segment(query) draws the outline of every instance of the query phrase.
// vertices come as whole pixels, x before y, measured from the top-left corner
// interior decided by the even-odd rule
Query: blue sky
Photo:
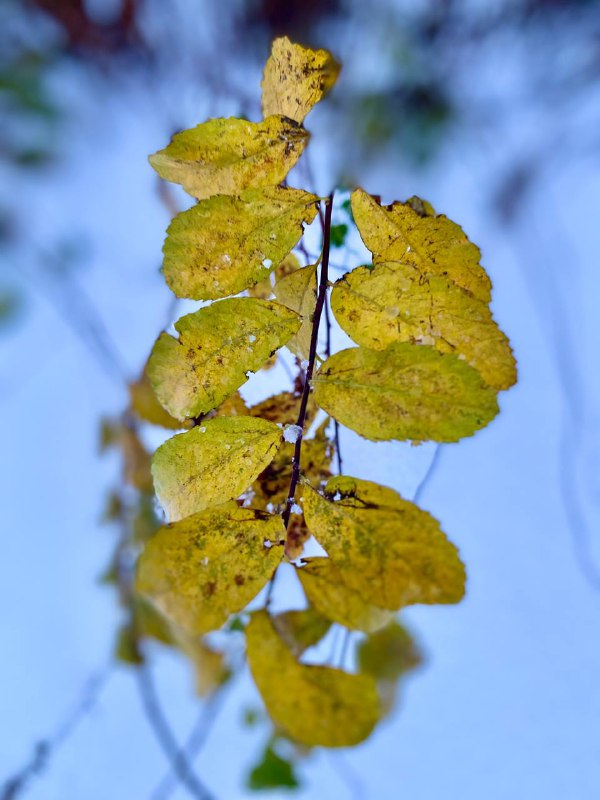
[[[597,633],[600,595],[585,579],[575,557],[573,522],[580,514],[593,538],[591,551],[600,565],[598,451],[597,212],[599,201],[598,163],[589,156],[569,152],[541,176],[514,225],[502,224],[490,212],[485,190],[500,164],[534,146],[543,119],[523,110],[492,138],[468,131],[449,140],[440,160],[424,172],[388,168],[357,172],[364,187],[391,201],[419,193],[462,225],[483,250],[483,263],[494,281],[493,310],[510,337],[519,363],[519,385],[501,396],[502,414],[485,430],[455,446],[445,446],[421,500],[460,548],[469,572],[468,594],[461,606],[411,608],[403,615],[427,654],[427,665],[406,682],[398,711],[364,745],[341,756],[318,752],[300,771],[305,785],[298,798],[342,797],[431,799],[437,796],[499,800],[515,797],[592,800],[600,795],[600,638]],[[28,284],[26,319],[1,340],[3,563],[0,630],[4,656],[0,662],[0,779],[24,762],[34,742],[52,732],[69,711],[89,677],[108,662],[118,615],[111,593],[96,582],[112,546],[111,532],[99,524],[103,496],[117,469],[116,460],[97,456],[98,417],[120,411],[126,395],[104,372],[43,287],[18,265],[45,258],[55,242],[74,236],[88,254],[75,279],[95,302],[131,373],[139,369],[166,313],[170,298],[158,271],[166,218],[146,156],[166,143],[172,109],[189,125],[213,113],[199,89],[170,85],[167,114],[149,89],[124,82],[120,89],[90,91],[82,77],[65,70],[55,80],[74,96],[76,112],[64,130],[66,160],[43,178],[24,178],[8,192],[31,230],[21,251],[12,254],[18,280]],[[135,684],[127,668],[113,669],[96,705],[26,795],[34,800],[150,797],[167,767],[143,716]],[[242,708],[260,704],[246,673],[229,693],[197,768],[219,798],[246,798],[242,780],[268,733],[241,726]],[[346,472],[386,483],[409,496],[427,468],[433,449],[367,443],[348,433],[342,441]],[[173,726],[183,738],[198,713],[191,677],[185,663],[158,651],[154,672]],[[327,191],[333,161],[326,145],[327,114],[317,109],[310,118],[319,191]],[[506,103],[519,88],[508,79],[496,89]],[[360,776],[352,789],[340,775]],[[476,77],[464,91],[480,91]],[[592,112],[582,109],[582,125]]]

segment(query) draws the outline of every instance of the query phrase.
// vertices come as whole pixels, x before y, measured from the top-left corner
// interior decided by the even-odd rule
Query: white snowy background
[[[426,665],[406,681],[397,712],[365,744],[340,756],[318,751],[299,770],[304,785],[297,798],[338,797],[487,800],[527,798],[595,800],[600,794],[600,593],[584,570],[600,564],[599,399],[598,252],[599,166],[596,154],[567,145],[540,175],[510,225],[492,212],[487,191],[501,166],[540,146],[548,119],[519,100],[519,76],[528,66],[528,48],[515,42],[487,53],[460,88],[466,100],[486,90],[489,104],[510,109],[491,132],[465,126],[447,140],[441,156],[426,170],[351,164],[352,175],[387,202],[418,194],[458,222],[483,251],[483,263],[494,282],[493,311],[513,344],[519,367],[519,385],[500,396],[501,414],[485,431],[443,450],[420,499],[460,549],[469,573],[467,598],[459,606],[410,608],[402,615],[426,654]],[[112,592],[96,580],[110,555],[114,532],[99,523],[103,499],[119,468],[115,457],[98,457],[98,418],[119,412],[126,401],[125,387],[112,379],[68,318],[84,309],[78,289],[93,301],[131,376],[137,373],[167,313],[170,297],[159,272],[161,247],[168,217],[146,156],[164,145],[174,128],[236,111],[194,83],[188,71],[180,82],[168,70],[145,83],[124,73],[104,83],[70,65],[55,72],[53,91],[69,100],[72,111],[61,132],[63,159],[51,170],[26,176],[4,170],[0,190],[24,223],[27,235],[8,257],[11,278],[26,289],[25,318],[0,339],[2,578],[0,582],[0,783],[28,759],[36,742],[54,735],[80,697],[86,683],[108,665],[119,616]],[[23,794],[32,800],[149,799],[168,767],[144,716],[131,669],[112,667],[93,706]],[[261,705],[246,673],[228,693],[196,767],[218,798],[245,798],[244,776],[262,748],[268,730],[242,726],[243,708]],[[410,497],[427,469],[434,448],[369,444],[348,433],[342,438],[345,472],[387,483]],[[184,739],[199,712],[188,667],[172,655],[157,652],[154,670],[161,697],[174,730]],[[339,168],[324,107],[309,116],[317,189],[325,193]],[[44,269],[61,241],[77,242],[86,256],[67,282],[47,280]],[[376,48],[365,57],[331,41],[348,74],[369,82],[381,74]],[[579,116],[582,137],[598,119],[598,91],[583,108],[551,111]],[[184,49],[199,30],[179,30],[180,48]],[[248,91],[258,93],[259,71],[246,77]]]

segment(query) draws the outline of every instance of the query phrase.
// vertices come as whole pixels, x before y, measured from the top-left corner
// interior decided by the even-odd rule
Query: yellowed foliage
[[[295,445],[288,442],[283,442],[272,460],[258,477],[252,487],[254,494],[251,504],[262,507],[269,503],[278,508],[282,508],[287,498],[290,484]],[[330,467],[334,452],[333,444],[327,439],[323,425],[316,433],[314,438],[308,439],[303,439],[302,446],[301,472],[305,479],[316,486],[331,476]]]
[[[354,745],[362,741],[369,735],[380,717],[380,706],[374,681],[370,676],[349,674],[338,669],[301,664],[295,658],[273,626],[267,613],[263,611],[254,614],[246,630],[248,663],[256,684],[273,722],[295,741],[308,746],[345,747]]]
[[[317,611],[330,620],[351,629],[369,632],[377,630],[390,622],[395,613],[381,608],[365,601],[355,588],[356,581],[352,581],[351,587],[346,583],[344,570],[337,568],[331,558],[306,558],[306,564],[296,571],[301,582],[307,598]]]
[[[421,655],[409,631],[396,621],[386,627],[368,636],[360,643],[357,653],[358,664],[360,672],[373,676],[376,681],[384,715],[389,714],[395,705],[400,679],[403,675],[419,666],[422,661]]]
[[[241,416],[237,417],[216,417],[168,440],[156,451],[152,463],[152,471],[156,493],[169,519],[175,521],[234,498],[244,492],[274,457],[281,442],[281,430],[273,423],[257,418]]]
[[[187,636],[180,641],[181,648],[188,656],[194,669],[195,685],[197,695],[202,698],[209,696],[219,689],[228,678],[230,674],[224,654],[210,646],[202,639]]]
[[[154,346],[148,364],[147,370],[158,399],[174,418],[181,419],[196,417],[217,407],[248,380],[248,374],[261,368],[273,352],[287,342],[300,326],[301,320],[296,313],[280,304],[251,298],[230,298],[210,305],[181,318],[175,325],[179,339],[162,332]]]
[[[377,262],[373,269],[359,267],[337,281],[331,295],[331,307],[341,327],[360,345],[379,350],[395,342],[432,345],[442,353],[452,353],[463,358],[480,373],[487,384],[499,390],[509,388],[516,381],[516,367],[507,338],[494,321],[487,303],[479,299],[447,278],[422,274],[416,265],[399,262]]]
[[[170,620],[191,635],[200,635],[219,628],[232,613],[241,612],[271,578],[283,555],[281,544],[285,535],[281,517],[254,509],[243,508],[232,502],[211,508],[164,527],[148,542],[139,560],[136,581],[136,590],[147,598]]]
[[[315,264],[297,270],[277,281],[273,289],[274,294],[278,301],[299,314],[302,319],[302,323],[298,332],[287,342],[287,348],[301,359],[308,359],[309,355],[312,332],[312,319],[315,309],[317,294],[317,279],[316,275],[317,265]]]
[[[271,54],[266,64],[262,84],[262,101],[263,115],[281,114],[301,124],[311,108],[328,93],[335,83],[341,67],[327,50],[312,50],[291,42],[287,37],[280,37],[273,42]]]
[[[401,498],[394,490],[374,483],[344,476],[330,478],[325,488],[325,498],[307,485],[303,490],[304,517],[310,530],[327,552],[334,566],[338,568],[348,589],[356,591],[364,601],[384,609],[395,610],[410,604],[457,603],[464,595],[465,571],[455,546],[449,542],[434,518],[414,504]]]
[[[360,347],[343,350],[328,358],[313,379],[315,402],[335,419],[366,438],[374,441],[392,439],[422,441],[454,442],[486,426],[498,413],[495,389],[486,385],[477,371],[454,355],[440,353],[430,346],[398,343],[378,351]]]
[[[470,242],[460,227],[443,215],[432,215],[430,206],[419,212],[414,201],[406,203],[397,202],[387,206],[382,206],[362,189],[357,189],[352,194],[351,199],[353,216],[364,243],[372,253],[376,262],[392,261],[413,267],[421,277],[446,277],[484,303],[490,302],[491,282],[485,271],[479,264],[481,254],[479,248]]]
[[[235,195],[248,189],[279,184],[298,160],[308,142],[309,134],[302,126],[283,116],[270,116],[258,123],[232,118],[212,119],[195,127],[176,134],[168,146],[149,157],[150,163],[162,178],[182,185],[188,193],[200,200],[216,195]]]
[[[331,621],[311,607],[301,610],[290,610],[276,615],[271,620],[274,627],[294,656],[298,659],[305,650],[317,644],[325,636],[331,625]]]
[[[141,492],[152,492],[153,485],[152,481],[150,456],[136,431],[125,424],[119,428],[119,438],[123,459],[123,475],[125,482]]]
[[[285,258],[301,237],[304,223],[311,223],[317,212],[318,197],[302,190],[277,187],[250,190],[238,196],[217,195],[204,200],[176,216],[169,227],[164,245],[163,274],[168,285],[177,296],[201,300],[211,300],[238,293],[265,279]]]
[[[154,425],[157,425],[169,429],[176,430],[181,428],[180,421],[171,416],[159,402],[153,389],[145,367],[140,377],[135,381],[129,384],[130,407],[135,414],[141,419]]]

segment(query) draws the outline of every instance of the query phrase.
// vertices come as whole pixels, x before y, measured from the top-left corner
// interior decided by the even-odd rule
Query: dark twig
[[[317,352],[319,327],[328,287],[328,270],[330,246],[330,234],[333,203],[333,193],[327,199],[324,224],[323,252],[319,288],[312,324],[312,330],[308,362],[297,424],[299,431],[295,446],[292,469],[292,474],[285,509],[282,515],[284,525],[287,529],[298,483],[300,476],[301,449],[309,396],[311,389],[311,383]]]
[[[76,728],[97,702],[100,695],[107,682],[111,672],[110,666],[90,677],[86,683],[80,697],[73,710],[58,728],[54,734],[36,743],[34,750],[29,760],[20,770],[7,780],[0,790],[0,800],[14,800],[25,790],[31,779],[42,774],[48,767],[50,759],[55,753],[69,738]]]
[[[161,707],[151,672],[146,665],[142,663],[137,670],[138,684],[145,713],[159,743],[179,780],[187,789],[191,796],[200,800],[212,800],[212,795],[203,785],[193,771],[185,755],[184,750],[180,748],[169,725]]]
[[[434,454],[426,472],[415,490],[413,497],[413,502],[418,503],[423,492],[426,486],[436,471],[441,453],[441,445],[437,444]]]
[[[179,754],[178,759],[184,763],[191,764],[197,757],[205,744],[220,711],[226,696],[227,684],[216,691],[206,702],[188,738]],[[169,771],[151,795],[151,800],[166,800],[178,785],[177,776],[173,771]]]

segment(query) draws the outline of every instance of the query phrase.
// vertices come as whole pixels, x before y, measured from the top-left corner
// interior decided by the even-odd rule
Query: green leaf
[[[256,418],[241,416],[237,417],[219,417],[209,420],[187,432],[175,436],[158,448],[152,460],[152,471],[156,493],[169,519],[174,521],[234,498],[241,494],[270,462],[276,453],[281,441],[281,431],[275,423]]]
[[[355,588],[356,581],[351,581],[351,586],[344,580],[345,572],[335,566],[331,558],[316,557],[305,559],[306,564],[296,571],[309,601],[323,616],[330,620],[350,629],[368,632],[374,631],[388,624],[394,615],[394,612],[377,607],[365,601]]]
[[[261,368],[275,350],[287,342],[300,329],[301,321],[296,313],[276,303],[249,298],[232,298],[215,303],[183,317],[175,325],[179,339],[163,332],[155,343],[147,368],[155,392],[160,401],[173,417],[183,420],[190,417],[196,417],[217,407],[247,381],[248,374]]]
[[[415,265],[398,262],[375,263],[374,268],[359,267],[337,281],[331,295],[331,307],[340,325],[357,344],[379,350],[397,342],[432,345],[441,353],[451,353],[463,358],[480,373],[487,384],[499,390],[509,388],[516,380],[515,362],[507,339],[492,318],[488,305],[445,277],[424,276]]]
[[[279,302],[298,313],[303,320],[299,332],[286,344],[289,350],[302,359],[308,359],[309,355],[312,332],[312,318],[315,308],[317,296],[317,280],[316,275],[317,265],[315,264],[297,270],[277,281],[273,289],[275,296]]]
[[[263,115],[281,114],[297,122],[301,123],[312,108],[317,103],[328,93],[335,83],[341,67],[327,50],[312,50],[291,42],[288,37],[280,37],[273,42],[271,54],[266,64],[262,84],[262,101]]]
[[[370,676],[349,674],[338,669],[301,664],[294,657],[274,628],[266,612],[262,611],[253,614],[247,629],[247,652],[250,669],[271,718],[291,739],[307,746],[348,747],[363,741],[370,733],[380,717],[380,707],[374,680]]]
[[[279,116],[270,116],[262,122],[254,123],[242,119],[228,118],[212,119],[191,129],[176,134],[166,148],[149,157],[150,163],[162,178],[182,185],[188,193],[201,200],[214,195],[233,195],[255,187],[272,186],[279,184],[298,160],[308,142],[309,133],[290,118]]]
[[[365,438],[375,441],[390,439],[424,441],[454,442],[486,426],[498,413],[495,390],[486,385],[477,371],[454,355],[439,353],[432,347],[398,343],[378,352],[359,347],[343,350],[330,357],[321,367],[313,379],[315,402],[330,415]]]
[[[349,229],[348,225],[344,224],[337,224],[331,226],[330,231],[330,241],[332,247],[340,248],[344,245]]]
[[[285,534],[281,517],[253,509],[240,507],[232,502],[193,515],[183,520],[163,527],[147,544],[139,560],[135,590],[145,596],[169,619],[192,635],[200,635],[216,629],[225,623],[229,616],[245,608],[271,578],[283,555],[282,545]]]
[[[305,650],[319,643],[328,631],[331,625],[330,620],[311,607],[303,610],[292,610],[280,613],[271,619],[275,628],[295,657],[299,658]]]
[[[364,601],[383,609],[396,610],[404,606],[417,603],[431,604],[460,602],[464,594],[465,571],[455,546],[449,542],[435,519],[412,503],[403,499],[392,489],[370,482],[338,475],[327,482],[324,497],[308,486],[304,488],[303,500],[305,519],[310,530],[327,552],[334,566],[338,568],[348,589],[357,592]]]
[[[247,786],[251,791],[260,791],[278,788],[298,788],[300,784],[294,772],[292,764],[282,758],[269,746],[267,746],[260,762],[253,768],[248,777]]]
[[[176,216],[169,227],[163,250],[164,256],[163,271],[166,282],[177,296],[200,300],[210,300],[238,293],[265,279],[284,259],[301,237],[304,223],[311,223],[317,212],[318,198],[310,193],[290,188],[273,187],[264,189],[254,189],[234,197],[218,195],[202,201]]]
[[[366,246],[373,254],[376,261],[394,261],[413,267],[418,274],[425,277],[446,277],[460,287],[470,292],[473,296],[486,303],[490,302],[491,282],[485,271],[479,264],[481,254],[479,248],[470,242],[460,227],[443,215],[434,216],[432,206],[417,203],[418,197],[406,203],[397,202],[387,206],[381,206],[376,200],[361,189],[356,189],[351,197],[353,215],[361,236]]]

